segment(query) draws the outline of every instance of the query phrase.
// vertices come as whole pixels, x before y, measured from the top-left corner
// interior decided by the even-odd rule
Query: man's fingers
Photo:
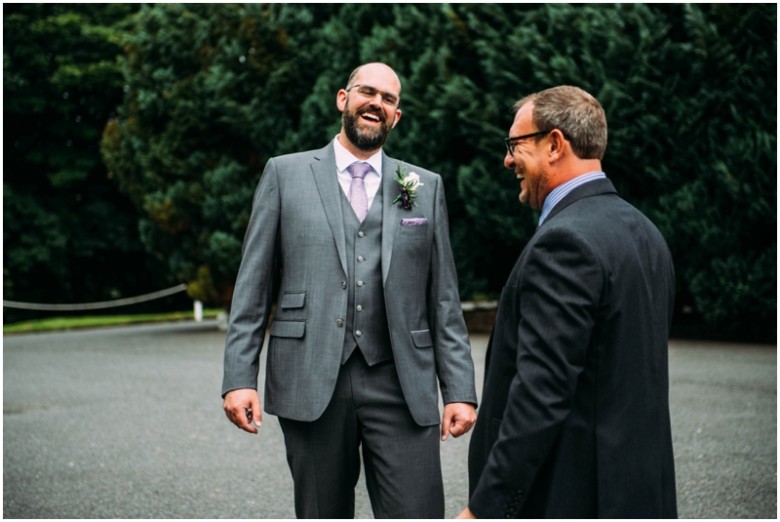
[[[460,420],[456,419],[456,421],[451,425],[450,432],[454,437],[458,437],[465,433],[468,429],[465,421]]]
[[[468,431],[469,426],[465,420],[460,418],[456,415],[453,415],[449,421],[448,433],[457,438]],[[447,440],[444,437],[443,440]]]
[[[250,423],[252,411],[242,407],[233,407],[226,411],[227,416],[230,421],[239,428],[251,433],[257,433],[257,429]]]
[[[445,408],[442,423],[442,440],[446,440],[449,434],[458,437],[469,431],[476,420],[476,411],[473,405],[465,403],[449,403]]]
[[[259,398],[255,390],[245,389],[241,389],[232,391],[225,396],[223,408],[229,420],[239,428],[250,433],[256,434],[262,420],[262,412],[260,407]]]

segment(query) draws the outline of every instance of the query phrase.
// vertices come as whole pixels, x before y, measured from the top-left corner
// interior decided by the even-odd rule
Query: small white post
[[[203,306],[201,301],[197,300],[195,301],[194,302],[194,317],[196,322],[202,322],[203,318]]]

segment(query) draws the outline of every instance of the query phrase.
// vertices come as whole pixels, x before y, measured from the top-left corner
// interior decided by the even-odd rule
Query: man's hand
[[[476,410],[473,404],[466,403],[450,403],[445,405],[441,427],[441,440],[445,441],[451,433],[454,437],[458,437],[469,431],[476,420]]]
[[[454,518],[459,519],[475,519],[477,518],[471,510],[467,507],[459,514]]]
[[[223,404],[223,408],[229,420],[238,427],[250,433],[256,434],[262,422],[262,413],[260,405],[259,395],[255,389],[246,388],[229,391],[225,396]]]

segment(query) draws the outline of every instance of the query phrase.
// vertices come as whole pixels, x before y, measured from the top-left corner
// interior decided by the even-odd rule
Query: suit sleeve
[[[224,358],[224,370],[222,390],[223,396],[232,390],[242,388],[256,388],[259,368],[259,359],[273,302],[273,292],[279,256],[279,237],[280,203],[278,177],[273,158],[267,164],[255,193],[252,210],[242,249],[242,259],[235,286],[230,313]]]
[[[434,344],[436,352],[437,373],[444,403],[463,402],[477,404],[474,376],[474,367],[458,289],[458,282],[451,247],[446,202],[442,180],[437,176],[434,210],[435,226],[428,301],[433,310],[431,322],[434,326]]]
[[[518,341],[515,374],[510,385],[507,405],[501,421],[498,437],[489,454],[486,465],[469,502],[470,509],[480,518],[500,518],[516,516],[526,500],[527,495],[547,458],[559,432],[570,411],[576,386],[585,364],[604,278],[600,264],[587,243],[565,229],[551,228],[542,232],[529,251],[517,292],[520,314],[517,320]]]

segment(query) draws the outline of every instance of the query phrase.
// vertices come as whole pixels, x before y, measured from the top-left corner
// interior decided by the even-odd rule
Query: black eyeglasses
[[[524,135],[512,137],[506,137],[504,140],[509,154],[513,154],[514,150],[514,142],[521,140],[535,137],[545,135],[551,132],[554,129],[550,129],[545,131],[541,131]]]
[[[367,98],[373,98],[378,94],[380,94],[383,102],[390,107],[394,107],[398,105],[400,99],[396,95],[384,92],[367,85],[358,84],[347,87],[346,91],[356,89],[359,94]]]

